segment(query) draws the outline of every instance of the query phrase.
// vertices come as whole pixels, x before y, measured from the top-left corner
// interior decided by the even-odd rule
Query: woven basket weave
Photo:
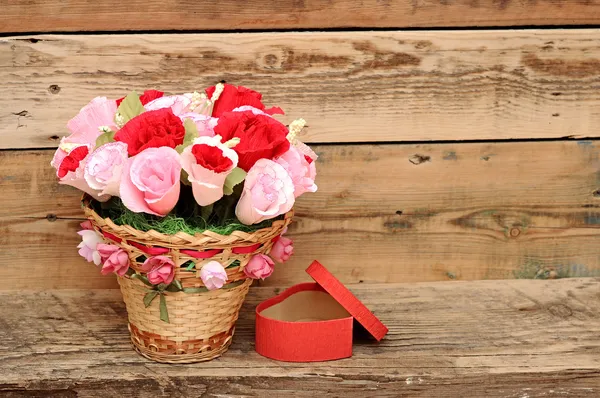
[[[251,232],[236,231],[229,235],[221,235],[208,231],[192,236],[182,232],[172,235],[167,235],[154,231],[142,232],[127,225],[121,226],[115,224],[108,218],[101,218],[90,205],[91,199],[85,195],[82,201],[84,213],[95,229],[102,234],[107,242],[119,246],[127,252],[130,260],[130,268],[137,274],[142,274],[140,268],[145,258],[158,254],[170,257],[176,265],[175,280],[179,280],[184,292],[163,291],[160,295],[167,301],[169,323],[161,321],[158,296],[147,308],[143,299],[152,289],[139,279],[129,276],[117,277],[128,313],[131,340],[136,351],[147,358],[163,363],[189,363],[211,360],[225,352],[231,343],[238,314],[252,281],[245,276],[243,269],[253,255],[260,253],[268,255],[274,242],[292,221],[293,211],[288,212],[283,219],[274,221],[270,227]],[[207,261],[218,261],[227,269],[228,281],[222,289],[208,291],[200,278],[200,270]],[[227,268],[237,259],[239,266]],[[194,268],[188,271],[189,260],[194,263]]]

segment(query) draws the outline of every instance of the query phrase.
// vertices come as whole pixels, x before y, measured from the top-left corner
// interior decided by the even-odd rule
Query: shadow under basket
[[[281,219],[275,220],[270,227],[251,232],[235,231],[229,235],[222,235],[209,231],[194,235],[179,232],[173,235],[165,235],[152,230],[146,232],[137,230],[129,225],[116,225],[110,218],[101,218],[91,205],[91,198],[84,196],[82,203],[85,214],[96,231],[103,235],[105,242],[118,246],[127,252],[130,262],[130,270],[126,275],[117,277],[128,314],[131,340],[136,351],[145,357],[158,362],[169,363],[191,363],[211,360],[223,354],[231,344],[239,311],[245,299],[252,281],[245,276],[243,268],[254,254],[269,254],[273,245],[292,220],[293,212],[289,212]],[[149,283],[141,267],[145,259],[157,255],[169,257],[175,264],[174,282],[168,286],[154,286]],[[228,279],[223,288],[209,291],[200,279],[200,268],[209,261],[216,261],[226,268]]]

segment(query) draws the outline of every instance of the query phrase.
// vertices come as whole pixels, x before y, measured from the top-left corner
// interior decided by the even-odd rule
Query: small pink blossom
[[[160,255],[158,256],[154,256],[147,259],[140,268],[142,272],[146,272],[149,282],[155,285],[163,283],[169,285],[173,281],[175,274],[175,263],[167,256]]]
[[[268,277],[273,273],[274,267],[274,263],[272,259],[268,256],[263,254],[256,254],[249,261],[244,268],[244,272],[247,277],[254,279],[264,279]]]
[[[221,143],[221,139],[218,135],[217,137],[200,137],[195,139],[193,143],[184,149],[181,155],[181,163],[183,168],[188,174],[188,179],[192,186],[193,194],[196,201],[200,206],[206,206],[215,202],[223,197],[223,188],[226,177],[237,165],[238,161],[238,156],[235,151]]]
[[[100,265],[102,261],[100,253],[97,250],[97,245],[103,243],[102,236],[93,230],[82,230],[77,233],[82,237],[82,242],[77,246],[79,249],[79,254],[83,257],[89,262],[92,262],[97,265]]]
[[[109,244],[97,244],[97,250],[100,255],[103,266],[101,272],[104,275],[109,274],[113,272],[120,276],[124,276],[129,268],[130,261],[126,252],[118,246]]]
[[[179,153],[170,147],[147,148],[135,156],[128,159],[123,170],[120,186],[120,195],[125,206],[130,210],[137,213],[142,212],[159,216],[165,216],[174,208],[179,198],[181,167]]]
[[[80,223],[80,227],[84,230],[93,230],[93,226],[90,220],[87,220]]]
[[[70,142],[90,145],[92,150],[98,137],[104,133],[99,128],[105,126],[113,131],[117,130],[114,120],[117,109],[117,105],[115,100],[108,99],[105,97],[97,97],[81,109],[78,115],[77,115],[66,124],[72,134],[66,139]]]
[[[271,160],[262,158],[258,160],[249,171],[246,177],[242,194],[236,207],[236,215],[241,222],[248,225],[255,224],[267,219],[270,219],[287,212],[293,207],[295,199],[294,194],[294,185],[290,176],[283,166]]]
[[[205,264],[204,264],[200,272],[200,276],[204,284],[208,290],[213,290],[222,288],[224,284],[228,279],[226,271],[220,263],[216,261],[211,261]]]
[[[314,162],[309,163],[303,154],[294,146],[290,146],[289,150],[277,159],[276,162],[284,167],[292,179],[294,186],[294,195],[296,198],[306,192],[317,192],[317,187],[314,181],[316,177],[316,168]]]
[[[280,236],[278,240],[273,245],[269,254],[276,262],[283,263],[289,260],[289,259],[293,253],[293,242],[291,239],[281,236]]]
[[[128,157],[127,144],[120,142],[112,142],[101,146],[94,151],[90,156],[85,167],[84,173],[84,177],[90,188],[100,191],[102,195],[119,196],[119,189],[123,168]]]

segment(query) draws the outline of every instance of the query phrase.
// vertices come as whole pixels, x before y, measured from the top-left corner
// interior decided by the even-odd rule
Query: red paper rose
[[[239,154],[239,161],[238,166],[247,172],[259,159],[265,158],[272,160],[280,156],[289,149],[290,143],[287,138],[288,130],[284,124],[269,116],[260,114],[256,115],[251,111],[246,111],[242,112],[229,112],[225,113],[220,117],[217,125],[214,130],[216,135],[221,135],[223,143],[233,138],[240,138],[240,143],[233,149]]]
[[[152,111],[147,111],[135,117],[125,124],[114,136],[115,141],[120,141],[126,143],[129,156],[134,156],[148,148],[156,148],[164,146],[174,148],[183,143],[185,132],[184,126],[180,118],[174,115],[170,108],[165,108]]]
[[[197,162],[197,164],[216,173],[222,173],[230,169],[233,164],[232,160],[224,155],[222,149],[206,144],[197,144],[192,147],[191,151]]]
[[[283,114],[284,112],[278,107],[273,107],[267,110],[261,101],[263,95],[258,92],[242,86],[235,87],[229,84],[224,84],[224,89],[218,100],[215,102],[212,114],[213,117],[220,117],[224,112],[229,112],[238,107],[246,105],[254,107],[271,115],[274,114]],[[215,85],[205,90],[208,98],[211,98],[215,90]]]
[[[63,160],[60,164],[58,170],[57,174],[59,178],[65,177],[69,171],[75,172],[79,166],[81,161],[88,155],[89,151],[88,147],[86,145],[82,145],[72,150]]]
[[[164,92],[156,90],[146,90],[143,94],[139,96],[140,102],[141,100],[142,105],[144,105],[158,98],[163,97],[164,93]],[[123,97],[116,100],[116,101],[118,107],[121,103],[125,98],[126,97]]]

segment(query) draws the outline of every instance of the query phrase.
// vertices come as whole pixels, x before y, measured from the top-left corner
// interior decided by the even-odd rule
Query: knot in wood
[[[522,231],[518,228],[514,227],[515,228],[511,228],[509,233],[511,237],[515,238],[519,236],[521,232]]]

